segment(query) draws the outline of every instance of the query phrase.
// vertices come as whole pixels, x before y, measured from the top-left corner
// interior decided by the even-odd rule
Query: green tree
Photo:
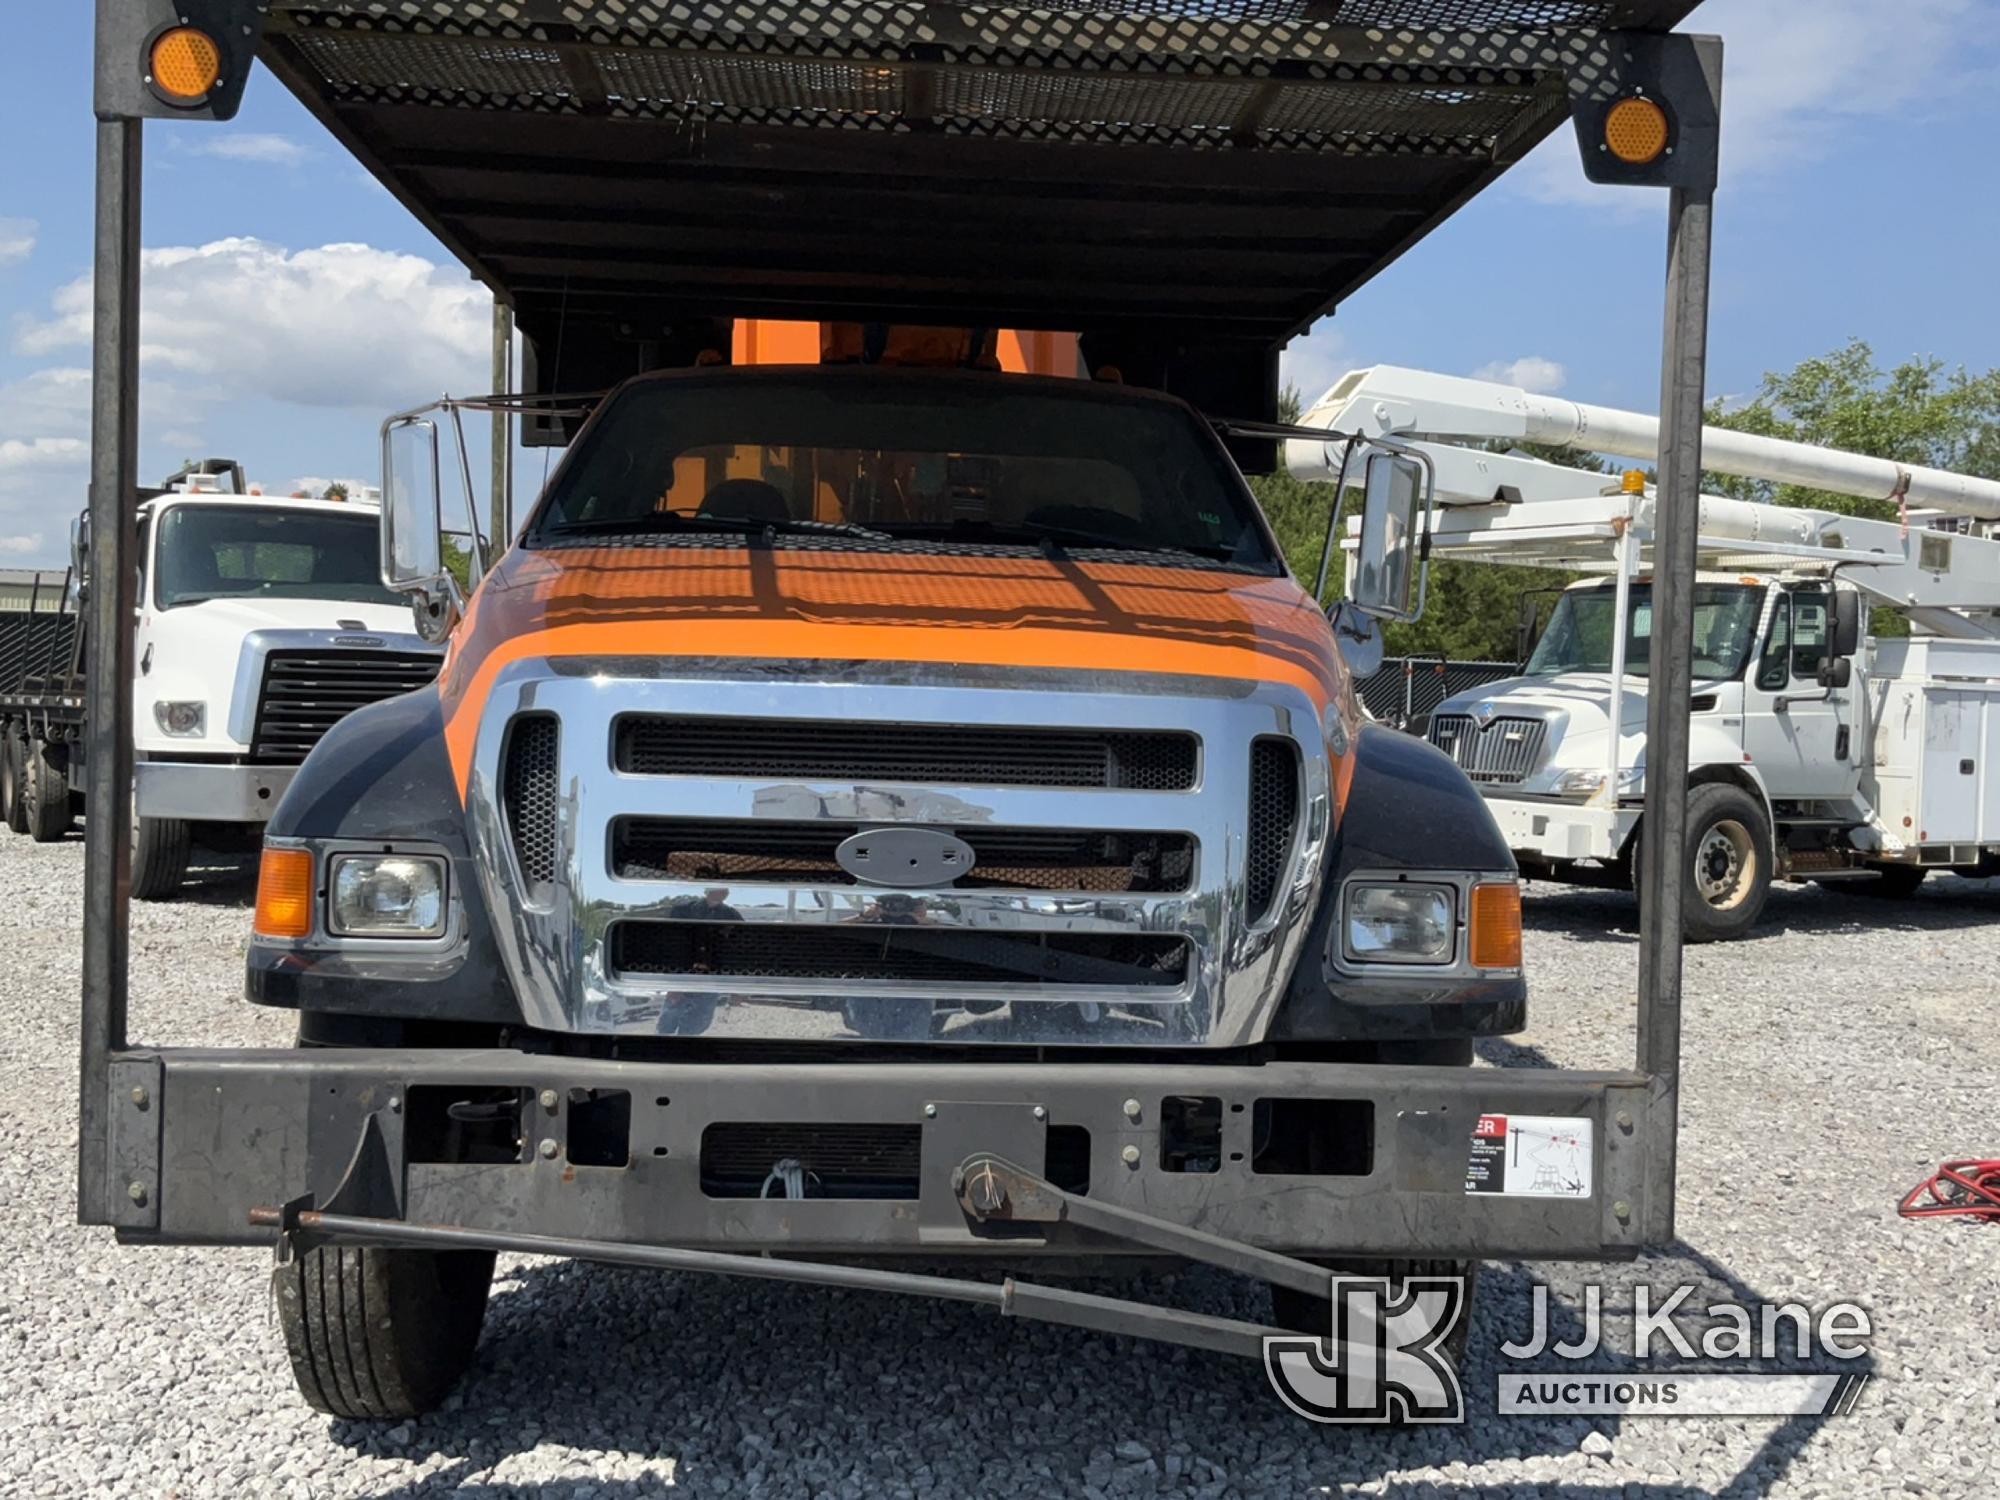
[[[1804,361],[1789,371],[1766,373],[1757,396],[1738,408],[1710,405],[1708,423],[1743,432],[1801,441],[1910,464],[2000,479],[2000,369],[1976,375],[1928,357],[1913,357],[1885,372],[1869,343],[1856,339],[1829,355]],[[1885,498],[1860,498],[1711,474],[1703,478],[1710,493],[1882,519],[1896,519],[1897,504]]]

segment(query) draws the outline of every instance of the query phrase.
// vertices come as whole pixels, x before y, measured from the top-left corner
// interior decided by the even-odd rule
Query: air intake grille
[[[638,774],[846,781],[895,781],[947,785],[1024,786],[1189,791],[1196,778],[1196,740],[1188,734],[1025,729],[1008,727],[629,716],[618,721],[615,756],[618,771]]]
[[[518,717],[511,726],[503,772],[502,799],[508,830],[524,880],[533,888],[554,882],[556,865],[556,808],[558,797],[558,722],[552,715],[534,714]]]
[[[442,658],[433,655],[370,650],[322,652],[274,651],[267,656],[252,740],[252,758],[264,764],[299,764],[335,723],[358,708],[426,686],[436,678]]]
[[[863,825],[846,823],[627,818],[613,825],[611,862],[614,874],[625,879],[704,881],[766,881],[838,885],[857,883],[834,859],[838,845]],[[1192,880],[1194,839],[1188,834],[1021,828],[970,827],[947,830],[971,845],[977,861],[972,871],[952,882],[953,888],[1143,893],[1186,890]]]
[[[1538,718],[1501,717],[1480,728],[1469,715],[1438,715],[1433,718],[1429,734],[1430,741],[1448,753],[1473,782],[1488,784],[1511,784],[1520,782],[1535,769],[1539,761],[1547,729],[1546,721]]]
[[[1269,913],[1289,862],[1299,810],[1299,760],[1297,750],[1289,741],[1265,737],[1254,742],[1252,752],[1249,833],[1247,842],[1246,905],[1249,920],[1256,923]]]
[[[794,980],[860,981],[1126,987],[1179,985],[1186,975],[1188,953],[1185,939],[1147,934],[1001,933],[929,929],[917,925],[839,928],[772,926],[693,921],[623,921],[612,929],[612,967],[623,976],[679,975]],[[909,903],[912,915],[921,915],[921,899],[890,894],[883,899]]]

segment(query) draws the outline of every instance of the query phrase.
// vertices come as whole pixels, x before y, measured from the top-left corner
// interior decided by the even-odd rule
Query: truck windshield
[[[1606,672],[1611,667],[1615,597],[1612,586],[1564,592],[1525,669],[1531,677],[1577,672]],[[1696,584],[1693,596],[1694,632],[1693,678],[1715,682],[1738,676],[1748,659],[1764,593],[1762,586],[1729,584]],[[1651,586],[1634,584],[1629,593],[1626,675],[1648,676],[1652,613]]]
[[[713,533],[762,535],[788,546],[1096,549],[1166,553],[1267,573],[1280,571],[1246,485],[1214,437],[1188,409],[1174,403],[1078,382],[1075,391],[990,377],[838,369],[674,378],[636,383],[615,396],[577,445],[542,506],[533,540],[542,546],[573,539]]]
[[[156,607],[164,609],[225,597],[292,598],[391,604],[399,601],[380,581],[379,522],[372,510],[352,515],[249,505],[180,504],[169,507],[161,518],[154,570]]]

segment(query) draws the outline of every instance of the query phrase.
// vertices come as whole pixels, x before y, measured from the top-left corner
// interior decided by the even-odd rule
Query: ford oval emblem
[[[887,827],[864,830],[841,842],[834,853],[837,862],[852,878],[867,884],[911,888],[943,887],[971,871],[977,859],[967,842],[943,831],[917,827]]]

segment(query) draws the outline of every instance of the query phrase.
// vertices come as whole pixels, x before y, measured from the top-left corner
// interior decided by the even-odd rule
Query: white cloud
[[[39,225],[34,219],[15,217],[0,217],[0,267],[19,263],[29,258],[37,244]]]
[[[0,469],[22,469],[32,467],[73,465],[87,453],[87,445],[81,439],[39,437],[27,440],[8,439],[0,442]]]
[[[1963,56],[1962,38],[1991,0],[1932,0],[1893,7],[1893,19],[1879,0],[1815,0],[1810,4],[1776,4],[1769,0],[1707,0],[1686,24],[1689,30],[1720,33],[1726,43],[1721,164],[1725,183],[1761,175],[1835,151],[1841,127],[1857,119],[1904,114],[1952,87],[1946,71]],[[1566,124],[1508,177],[1517,190],[1542,201],[1604,205],[1636,196],[1642,189],[1613,192],[1584,181],[1573,131]]]
[[[1560,362],[1538,355],[1529,355],[1510,361],[1491,362],[1474,371],[1472,378],[1517,387],[1533,393],[1552,393],[1561,389],[1566,380],[1566,369]]]
[[[43,533],[37,532],[21,534],[0,534],[0,555],[30,555],[42,551]]]
[[[172,370],[185,399],[197,406],[266,398],[306,406],[386,413],[442,391],[484,389],[490,337],[490,294],[459,269],[361,244],[333,244],[294,252],[255,239],[231,238],[201,246],[149,249],[143,256],[141,363],[151,377]],[[47,319],[26,321],[14,342],[19,353],[39,357],[88,346],[92,311],[90,279],[84,276],[56,291]]]
[[[252,132],[230,132],[213,134],[203,133],[203,137],[188,148],[191,153],[225,160],[293,167],[303,162],[309,154],[304,146],[282,135]]]

